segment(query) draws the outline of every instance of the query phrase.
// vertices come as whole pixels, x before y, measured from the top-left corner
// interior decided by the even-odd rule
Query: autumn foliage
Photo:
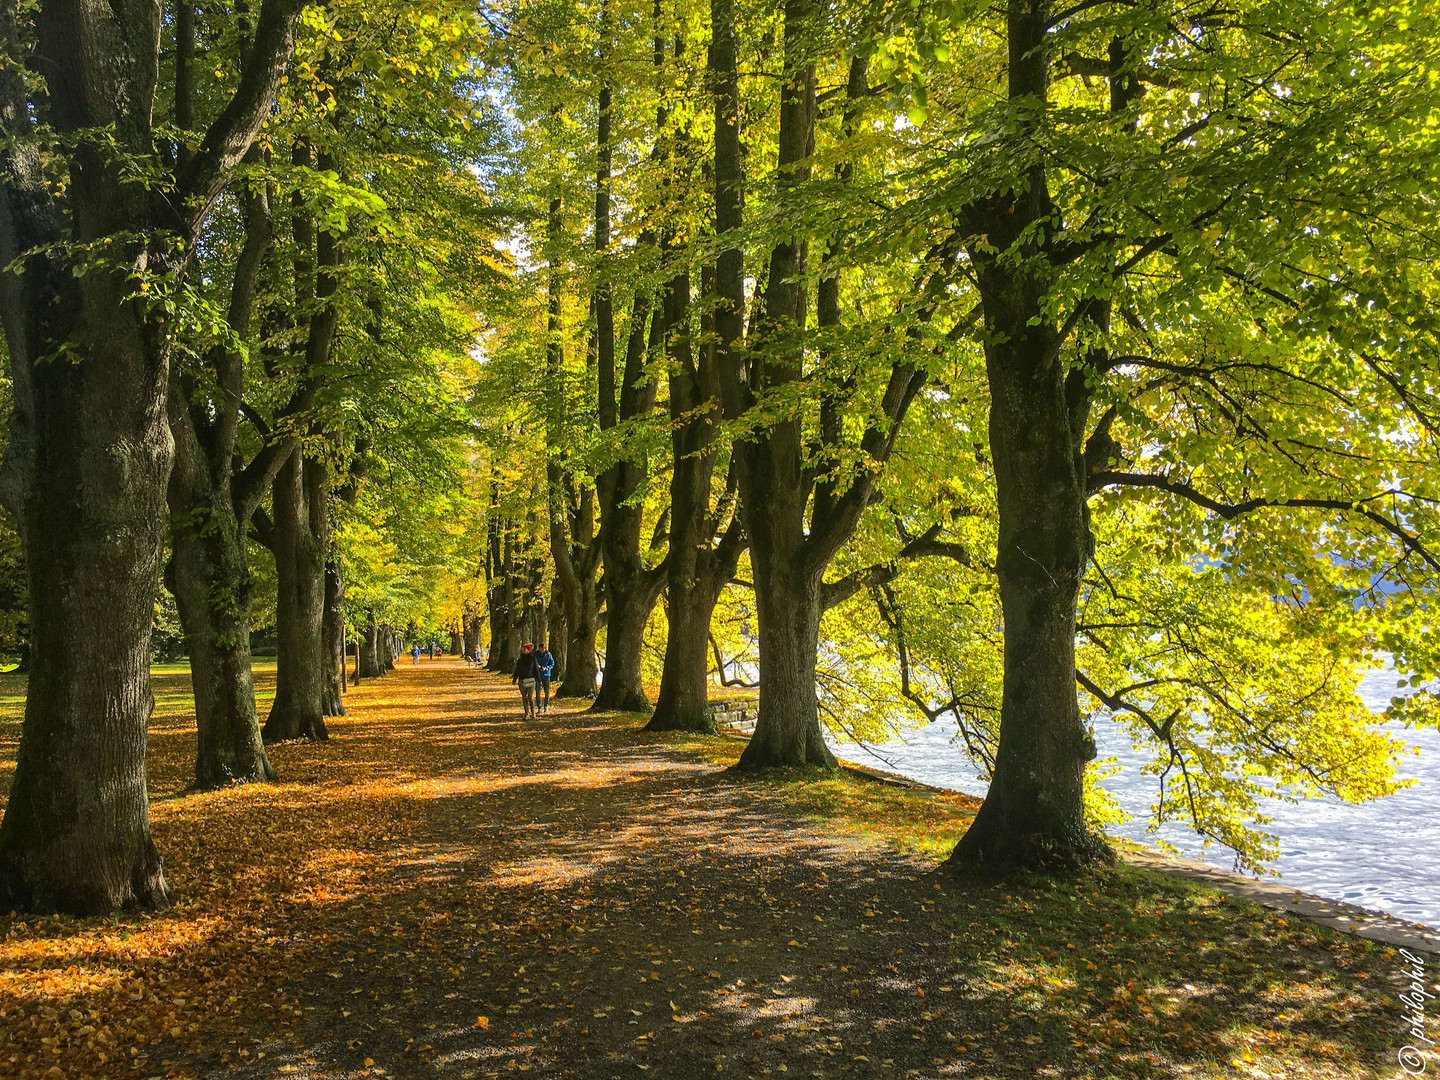
[[[193,725],[183,672],[160,672],[149,758],[155,828],[179,902],[164,915],[84,920],[0,916],[0,1076],[13,1077],[385,1076],[626,1075],[638,1068],[660,1075],[938,1075],[1206,1075],[1371,1076],[1391,1040],[1386,981],[1396,967],[1381,950],[1133,870],[1086,882],[988,890],[935,877],[932,868],[973,814],[973,800],[853,779],[743,781],[724,769],[740,748],[732,739],[641,734],[639,719],[557,712],[524,726],[509,684],[453,661],[426,662],[361,686],[328,742],[277,745],[283,783],[187,792]],[[5,683],[3,750],[9,768],[19,727],[15,677]]]

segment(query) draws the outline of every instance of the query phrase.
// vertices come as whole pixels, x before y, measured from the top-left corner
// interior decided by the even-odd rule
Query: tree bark
[[[835,769],[836,763],[821,737],[815,692],[814,667],[818,638],[820,581],[826,564],[806,544],[806,509],[810,485],[804,471],[801,420],[793,415],[779,419],[735,447],[754,582],[760,643],[761,681],[756,729],[737,766],[742,769],[813,764]],[[804,236],[793,236],[775,245],[770,256],[761,335],[774,343],[764,360],[751,363],[751,392],[763,392],[794,381],[803,376],[803,355],[799,341],[808,317],[808,290],[805,282],[809,245]],[[812,0],[786,0],[784,43],[787,76],[781,88],[778,164],[781,194],[810,180],[816,111],[815,66],[805,40],[816,14]]]
[[[647,568],[643,563],[641,541],[644,509],[633,497],[647,480],[648,463],[642,451],[635,460],[617,462],[598,482],[602,512],[600,545],[604,574],[606,617],[606,643],[603,679],[590,711],[623,711],[649,713],[652,707],[644,692],[641,661],[644,631],[665,579],[663,566]],[[621,418],[638,417],[654,409],[656,386],[645,381],[645,351],[660,340],[664,322],[657,312],[652,320],[643,297],[637,296],[629,335],[619,414]]]
[[[21,19],[15,3],[0,9],[0,127],[0,262],[13,269],[0,276],[0,306],[11,373],[13,412],[0,497],[16,518],[27,563],[34,661],[14,779],[0,832],[0,907],[85,914],[165,906],[170,896],[150,834],[145,773],[146,730],[153,706],[149,680],[150,633],[164,538],[166,484],[173,450],[166,415],[170,354],[164,311],[135,287],[178,280],[210,207],[267,116],[289,54],[298,0],[265,0],[236,90],[171,188],[136,183],[123,163],[132,158],[160,167],[152,122],[162,24],[160,6],[139,0],[78,4],[47,0]],[[45,169],[69,176],[64,203],[53,200]],[[44,93],[30,97],[25,64],[44,74]],[[43,145],[35,141],[37,123],[48,128]],[[104,628],[104,647],[94,647],[97,626]],[[104,131],[109,149],[89,133]]]
[[[381,657],[380,628],[372,608],[369,612],[368,623],[364,637],[359,641],[357,665],[357,679],[381,677],[385,672]]]
[[[562,673],[563,682],[554,697],[568,699],[593,699],[598,692],[599,678],[599,665],[597,656],[600,600],[598,581],[593,571],[588,574],[578,576],[579,587],[576,598],[576,622],[572,622],[570,614],[566,613],[567,636],[565,666]]]
[[[325,544],[328,525],[325,500],[328,496],[327,469],[296,448],[281,470],[273,486],[274,533],[277,574],[277,693],[262,733],[267,742],[301,738],[319,740],[328,738],[324,707],[326,661],[322,631],[325,602]]]
[[[322,619],[322,654],[323,660],[322,711],[325,716],[346,716],[342,693],[342,672],[345,662],[344,651],[344,586],[339,565],[334,560],[325,562],[324,575],[325,592]]]
[[[596,638],[598,623],[598,598],[596,578],[601,556],[595,533],[595,490],[567,468],[558,452],[567,420],[561,335],[561,284],[558,255],[552,252],[548,281],[547,362],[552,399],[548,418],[551,453],[546,465],[549,515],[549,537],[560,610],[554,614],[549,639],[555,662],[556,698],[589,699],[596,695],[598,684]],[[602,255],[608,243],[610,89],[601,89],[597,162],[595,246]],[[599,287],[593,304],[604,333],[614,335],[608,283]],[[561,227],[559,198],[551,201],[548,237],[550,245],[558,245]]]
[[[655,710],[646,730],[681,730],[712,733],[717,729],[708,707],[709,672],[708,651],[710,621],[722,588],[733,577],[742,547],[738,517],[718,542],[715,535],[730,499],[723,499],[719,514],[712,514],[711,493],[720,414],[713,317],[702,318],[700,350],[692,349],[689,331],[689,274],[679,275],[668,284],[665,305],[666,339],[670,362],[669,407],[672,423],[672,464],[669,551],[666,559],[668,632],[662,677]]]
[[[243,534],[230,509],[228,493],[219,493],[204,516],[197,515],[194,498],[184,500],[191,506],[190,514],[172,534],[172,558],[165,577],[177,604],[189,656],[198,732],[195,772],[196,788],[207,789],[245,781],[272,781],[277,778],[263,748],[254,694],[249,643],[251,585]]]
[[[1048,306],[1052,272],[1047,254],[1057,220],[1042,163],[1032,166],[1023,186],[982,200],[967,209],[966,232],[974,236],[990,228],[988,245],[971,251],[986,319],[985,354],[991,402],[989,424],[999,515],[997,569],[1004,622],[1004,666],[1000,736],[990,788],[981,809],[947,861],[948,866],[999,874],[1013,868],[1064,869],[1112,858],[1109,847],[1084,825],[1083,774],[1096,749],[1080,724],[1075,667],[1076,600],[1093,541],[1088,528],[1083,443],[1089,394],[1068,395],[1059,333]],[[1044,101],[1048,95],[1047,0],[1011,0],[1008,13],[1010,99]]]
[[[492,488],[492,514],[488,523],[486,572],[487,578],[487,598],[490,614],[491,638],[487,663],[488,669],[507,674],[512,671],[519,654],[519,603],[513,525],[499,516],[495,511],[497,497]]]
[[[244,356],[218,343],[205,353],[202,374],[176,367],[170,375],[169,424],[177,451],[166,491],[171,518],[172,559],[165,575],[186,635],[198,729],[195,783],[201,789],[254,780],[275,780],[275,773],[264,752],[254,696],[249,639],[252,593],[245,532],[263,492],[284,460],[288,441],[268,440],[247,464],[236,450],[240,409],[226,404],[244,401]],[[244,192],[245,240],[235,264],[227,321],[238,338],[248,335],[257,280],[272,236],[269,200],[263,186]],[[302,394],[295,407],[308,407],[309,399]]]
[[[790,575],[788,566],[772,566],[767,574],[768,589],[756,589],[757,615],[760,626],[759,658],[762,677],[760,688],[760,715],[767,719],[762,728],[759,722],[737,766],[741,771],[780,766],[816,766],[833,770],[839,766],[825,743],[818,720],[815,674],[820,610],[818,581],[807,574]]]

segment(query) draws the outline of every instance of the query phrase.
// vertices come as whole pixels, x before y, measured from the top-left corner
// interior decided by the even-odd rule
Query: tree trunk
[[[464,613],[462,621],[463,629],[463,647],[467,656],[474,657],[477,647],[482,643],[483,619],[468,606]]]
[[[61,362],[36,363],[27,373],[35,406],[25,419],[36,467],[27,468],[18,521],[26,558],[33,656],[17,763],[0,833],[0,908],[95,915],[118,909],[159,909],[171,897],[149,831],[145,759],[147,728],[153,706],[149,680],[151,624],[163,542],[166,477],[172,457],[164,410],[166,363],[157,330],[135,323],[123,270],[89,274],[110,279],[111,288],[85,305],[106,322],[73,326],[71,356]],[[87,281],[88,291],[101,292],[97,281]]]
[[[171,522],[172,558],[166,577],[186,635],[198,729],[195,785],[203,790],[237,782],[276,779],[263,748],[254,694],[249,639],[252,592],[245,531],[255,508],[287,452],[283,441],[267,442],[246,464],[236,448],[239,410],[218,403],[244,399],[244,356],[220,343],[205,352],[202,369],[210,380],[183,368],[171,372],[168,417],[176,451],[167,491]],[[272,237],[269,202],[263,186],[243,193],[245,241],[237,261],[231,287],[228,323],[238,339],[248,335],[257,280]]]
[[[382,677],[384,670],[380,655],[380,628],[373,609],[369,613],[369,620],[364,637],[358,642],[357,679]]]
[[[555,662],[553,677],[557,681],[564,678],[565,665],[568,659],[568,634],[563,599],[558,595],[562,592],[557,581],[552,586],[550,602],[547,607],[548,620],[544,641]]]
[[[1106,845],[1085,828],[1082,773],[1096,751],[1080,722],[1075,671],[1076,598],[1089,551],[1084,482],[1066,408],[1063,368],[1049,350],[1053,335],[1035,296],[1021,284],[987,304],[991,452],[995,467],[1000,524],[997,565],[1004,624],[1004,669],[1000,737],[991,784],[982,808],[949,859],[950,865],[1002,869],[1014,865],[1045,868],[1103,859]],[[1004,305],[1010,318],[990,318],[993,309]]]
[[[829,559],[806,544],[806,509],[810,488],[803,462],[803,436],[799,417],[791,415],[771,423],[735,448],[754,581],[760,649],[760,698],[756,729],[739,762],[740,769],[812,764],[835,768],[835,760],[823,742],[816,703],[814,673],[818,638],[820,581]],[[804,332],[808,311],[808,241],[797,235],[772,248],[760,335],[770,350],[762,362],[753,365],[752,383],[761,394],[803,377],[803,353],[795,339]],[[781,85],[779,159],[781,191],[809,181],[816,115],[815,64],[807,58],[806,38],[816,14],[812,0],[787,0],[785,11],[785,68],[793,75]]]
[[[644,693],[640,646],[645,628],[658,597],[658,580],[638,583],[615,596],[608,591],[608,575],[607,571],[607,595],[606,650],[603,681],[589,711],[619,711],[649,713],[652,706]],[[610,606],[612,596],[616,605]]]
[[[27,561],[34,656],[17,764],[0,834],[0,906],[85,914],[164,906],[170,897],[149,832],[145,760],[147,725],[153,706],[149,677],[151,624],[164,538],[166,482],[173,450],[166,415],[170,353],[162,299],[184,277],[186,256],[216,199],[268,114],[290,53],[298,2],[268,0],[261,7],[234,98],[216,108],[217,118],[170,188],[135,182],[135,174],[163,175],[152,124],[163,22],[160,4],[116,1],[7,6],[0,10],[0,36],[6,61],[0,74],[0,266],[0,308],[11,375],[11,431],[0,495],[16,519]],[[53,177],[66,177],[63,202],[56,199]],[[26,77],[27,64],[44,82]]]
[[[665,580],[663,567],[644,568],[640,543],[644,508],[633,499],[648,477],[648,462],[642,450],[634,460],[621,461],[604,473],[599,482],[602,518],[599,542],[604,570],[606,619],[606,643],[603,679],[590,711],[624,711],[650,713],[651,705],[643,690],[641,657],[643,633]],[[636,296],[621,392],[619,415],[623,418],[643,416],[653,410],[656,388],[653,381],[647,383],[644,373],[647,347],[653,351],[663,339],[663,318],[658,312],[650,319],[643,296]]]
[[[741,547],[735,521],[718,545],[715,538],[719,515],[711,515],[711,493],[719,419],[718,388],[713,320],[708,314],[701,320],[701,349],[693,350],[689,338],[689,275],[683,273],[669,283],[665,305],[666,339],[670,356],[669,407],[672,423],[672,465],[669,551],[666,559],[668,629],[662,678],[654,715],[647,726],[650,731],[679,730],[712,733],[717,729],[708,707],[709,676],[708,647],[710,621],[722,587],[733,577]],[[709,284],[715,276],[708,272],[704,276]]]
[[[716,301],[701,313],[702,342],[693,371],[690,364],[691,345],[682,331],[688,304],[688,280],[675,279],[667,292],[666,313],[672,374],[670,390],[673,460],[667,602],[669,626],[662,680],[651,728],[712,732],[715,723],[708,709],[709,682],[706,649],[714,606],[724,585],[733,576],[742,546],[738,520],[732,520],[719,545],[712,542],[724,512],[709,509],[718,418],[714,410],[696,411],[702,403],[720,401],[722,373],[735,370],[745,308],[743,254],[735,239],[743,221],[743,180],[738,121],[739,108],[733,0],[711,0],[712,35],[708,63],[713,86],[715,235],[723,244],[714,265],[702,275],[702,290]]]
[[[566,620],[568,640],[565,646],[566,656],[561,685],[553,697],[565,699],[591,699],[596,696],[599,684],[599,668],[597,652],[597,642],[599,622],[599,590],[597,578],[593,572],[578,576],[579,586],[576,597],[577,621],[572,624],[567,613]]]
[[[815,673],[820,613],[819,578],[793,558],[775,557],[765,545],[758,549],[752,542],[751,560],[755,578],[761,678],[757,727],[736,766],[745,771],[778,766],[819,766],[829,769],[837,768],[836,760],[824,742],[818,716]]]
[[[322,711],[325,716],[346,716],[342,693],[342,676],[345,663],[344,648],[344,588],[339,565],[333,561],[326,561],[324,573],[324,606],[322,618],[322,651],[324,667],[322,691]]]
[[[301,738],[320,740],[328,738],[324,708],[326,661],[322,631],[325,601],[325,499],[327,495],[324,466],[308,458],[297,448],[280,471],[273,488],[275,551],[277,570],[277,692],[262,734],[267,742]]]
[[[1085,828],[1082,775],[1096,748],[1080,724],[1075,665],[1076,600],[1091,550],[1083,459],[1086,393],[1069,402],[1059,334],[1047,306],[1052,273],[1046,251],[1056,217],[1043,166],[1036,164],[1017,192],[991,196],[968,210],[967,233],[990,230],[985,250],[971,250],[986,320],[986,363],[990,394],[990,444],[995,473],[999,524],[996,563],[1004,622],[1004,666],[1000,736],[990,788],[980,811],[946,863],[952,867],[1001,872],[1017,867],[1063,869],[1112,858],[1108,845]],[[1048,92],[1047,5],[1043,0],[1014,0],[1008,12],[1010,98],[1044,100]]]
[[[189,655],[198,733],[194,784],[202,790],[239,782],[276,780],[263,746],[253,688],[249,639],[251,585],[243,533],[231,510],[229,492],[212,492],[215,498],[208,507],[197,506],[193,491],[190,498],[177,497],[172,479],[172,503],[183,503],[189,510],[175,513],[177,524],[172,536],[172,558],[165,578],[176,601]]]
[[[597,480],[597,496],[601,512],[598,545],[605,578],[606,638],[604,677],[590,710],[650,712],[641,677],[643,632],[664,581],[664,568],[644,569],[641,548],[642,507],[636,497],[648,478],[648,460],[644,449],[608,468]],[[647,375],[646,357],[663,349],[664,320],[647,290],[635,293],[624,363],[617,394],[612,291],[606,283],[596,292],[598,421],[604,431],[620,422],[641,418],[653,412],[658,384]],[[610,87],[602,88],[597,144],[595,243],[603,261],[609,245]],[[657,1],[655,8],[654,62],[658,73],[664,68],[665,42],[660,25],[661,8]],[[642,248],[655,243],[655,234],[647,228],[637,240]],[[668,113],[663,103],[657,109],[657,132],[663,131]]]
[[[679,730],[714,734],[717,728],[708,707],[709,693],[709,663],[708,650],[709,628],[714,605],[709,581],[689,580],[678,585],[673,567],[667,597],[668,630],[661,684],[653,716],[645,728],[649,731]]]

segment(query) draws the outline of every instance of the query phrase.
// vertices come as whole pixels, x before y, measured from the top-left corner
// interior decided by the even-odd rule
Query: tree
[[[1395,348],[1419,296],[1429,292],[1410,231],[1370,224],[1376,200],[1385,199],[1395,222],[1414,220],[1413,186],[1427,141],[1413,137],[1394,164],[1379,154],[1354,168],[1355,145],[1397,125],[1408,132],[1431,105],[1407,49],[1429,49],[1427,35],[1403,40],[1391,15],[1288,10],[1220,20],[1107,7],[1058,14],[1046,3],[1015,0],[1004,15],[1005,91],[991,103],[955,94],[954,114],[916,112],[968,130],[976,154],[946,169],[945,193],[904,207],[911,226],[955,231],[966,247],[954,284],[972,288],[984,314],[983,350],[989,385],[989,445],[999,512],[996,566],[1004,616],[1005,682],[993,780],[985,805],[951,858],[955,866],[1071,866],[1107,856],[1083,820],[1084,771],[1094,752],[1075,699],[1076,609],[1095,551],[1094,515],[1109,509],[1114,488],[1162,492],[1204,511],[1199,527],[1177,512],[1168,526],[1196,542],[1183,557],[1235,568],[1214,573],[1215,587],[1285,592],[1286,577],[1304,583],[1302,603],[1354,603],[1325,580],[1435,570],[1429,476],[1417,448],[1431,437],[1413,391],[1414,359]],[[1110,689],[1082,672],[1081,685],[1110,710],[1132,712],[1173,755],[1175,727],[1153,708],[1179,679],[1173,674]],[[1356,303],[1363,266],[1379,257],[1409,271],[1374,309]],[[1265,710],[1243,711],[1237,743],[1247,755],[1259,752]],[[1362,758],[1383,769],[1354,712],[1344,725]],[[1311,771],[1318,785],[1357,794],[1354,772]],[[1357,556],[1340,572],[1327,536],[1344,537]],[[1359,61],[1353,29],[1367,27],[1367,51],[1385,59]],[[1198,707],[1192,694],[1171,717]],[[921,40],[933,52],[945,32]],[[1305,758],[1287,737],[1285,756]]]
[[[16,269],[0,280],[0,315],[5,327],[15,401],[1,497],[18,522],[26,557],[34,653],[22,746],[0,836],[0,903],[26,909],[87,913],[164,906],[170,895],[149,832],[143,766],[149,709],[149,633],[163,540],[165,488],[172,457],[166,415],[172,319],[185,319],[184,271],[204,221],[268,115],[290,51],[299,0],[262,0],[239,81],[183,164],[153,120],[161,37],[168,31],[158,4],[123,1],[102,6],[50,0],[29,9],[8,3],[0,13],[6,66],[0,98],[5,127],[0,260]],[[103,625],[107,641],[104,649],[81,648]]]
[[[744,547],[743,519],[736,504],[737,466],[732,462],[721,496],[712,503],[712,484],[719,447],[722,374],[742,339],[744,320],[743,253],[734,240],[743,222],[743,181],[739,139],[739,105],[733,1],[717,0],[712,5],[708,68],[712,84],[714,136],[714,233],[723,243],[714,262],[702,272],[702,292],[706,305],[700,318],[698,348],[692,336],[689,273],[676,274],[665,286],[664,315],[669,366],[668,405],[671,421],[672,462],[666,611],[668,628],[665,659],[656,709],[648,730],[713,731],[715,725],[708,709],[708,650],[712,617],[722,589],[733,577]],[[682,196],[690,203],[696,195],[687,184]]]

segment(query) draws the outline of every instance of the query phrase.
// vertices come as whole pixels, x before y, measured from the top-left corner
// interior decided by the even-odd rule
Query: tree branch
[[[1363,516],[1399,540],[1404,547],[1424,560],[1432,569],[1440,571],[1440,560],[1418,538],[1384,515],[1363,505],[1388,496],[1404,497],[1405,493],[1400,491],[1385,491],[1360,499],[1297,498],[1276,500],[1256,498],[1237,503],[1226,503],[1206,495],[1188,483],[1156,475],[1107,471],[1098,471],[1091,475],[1088,490],[1092,492],[1108,486],[1148,487],[1173,494],[1229,520],[1263,509],[1278,508],[1330,509]]]

